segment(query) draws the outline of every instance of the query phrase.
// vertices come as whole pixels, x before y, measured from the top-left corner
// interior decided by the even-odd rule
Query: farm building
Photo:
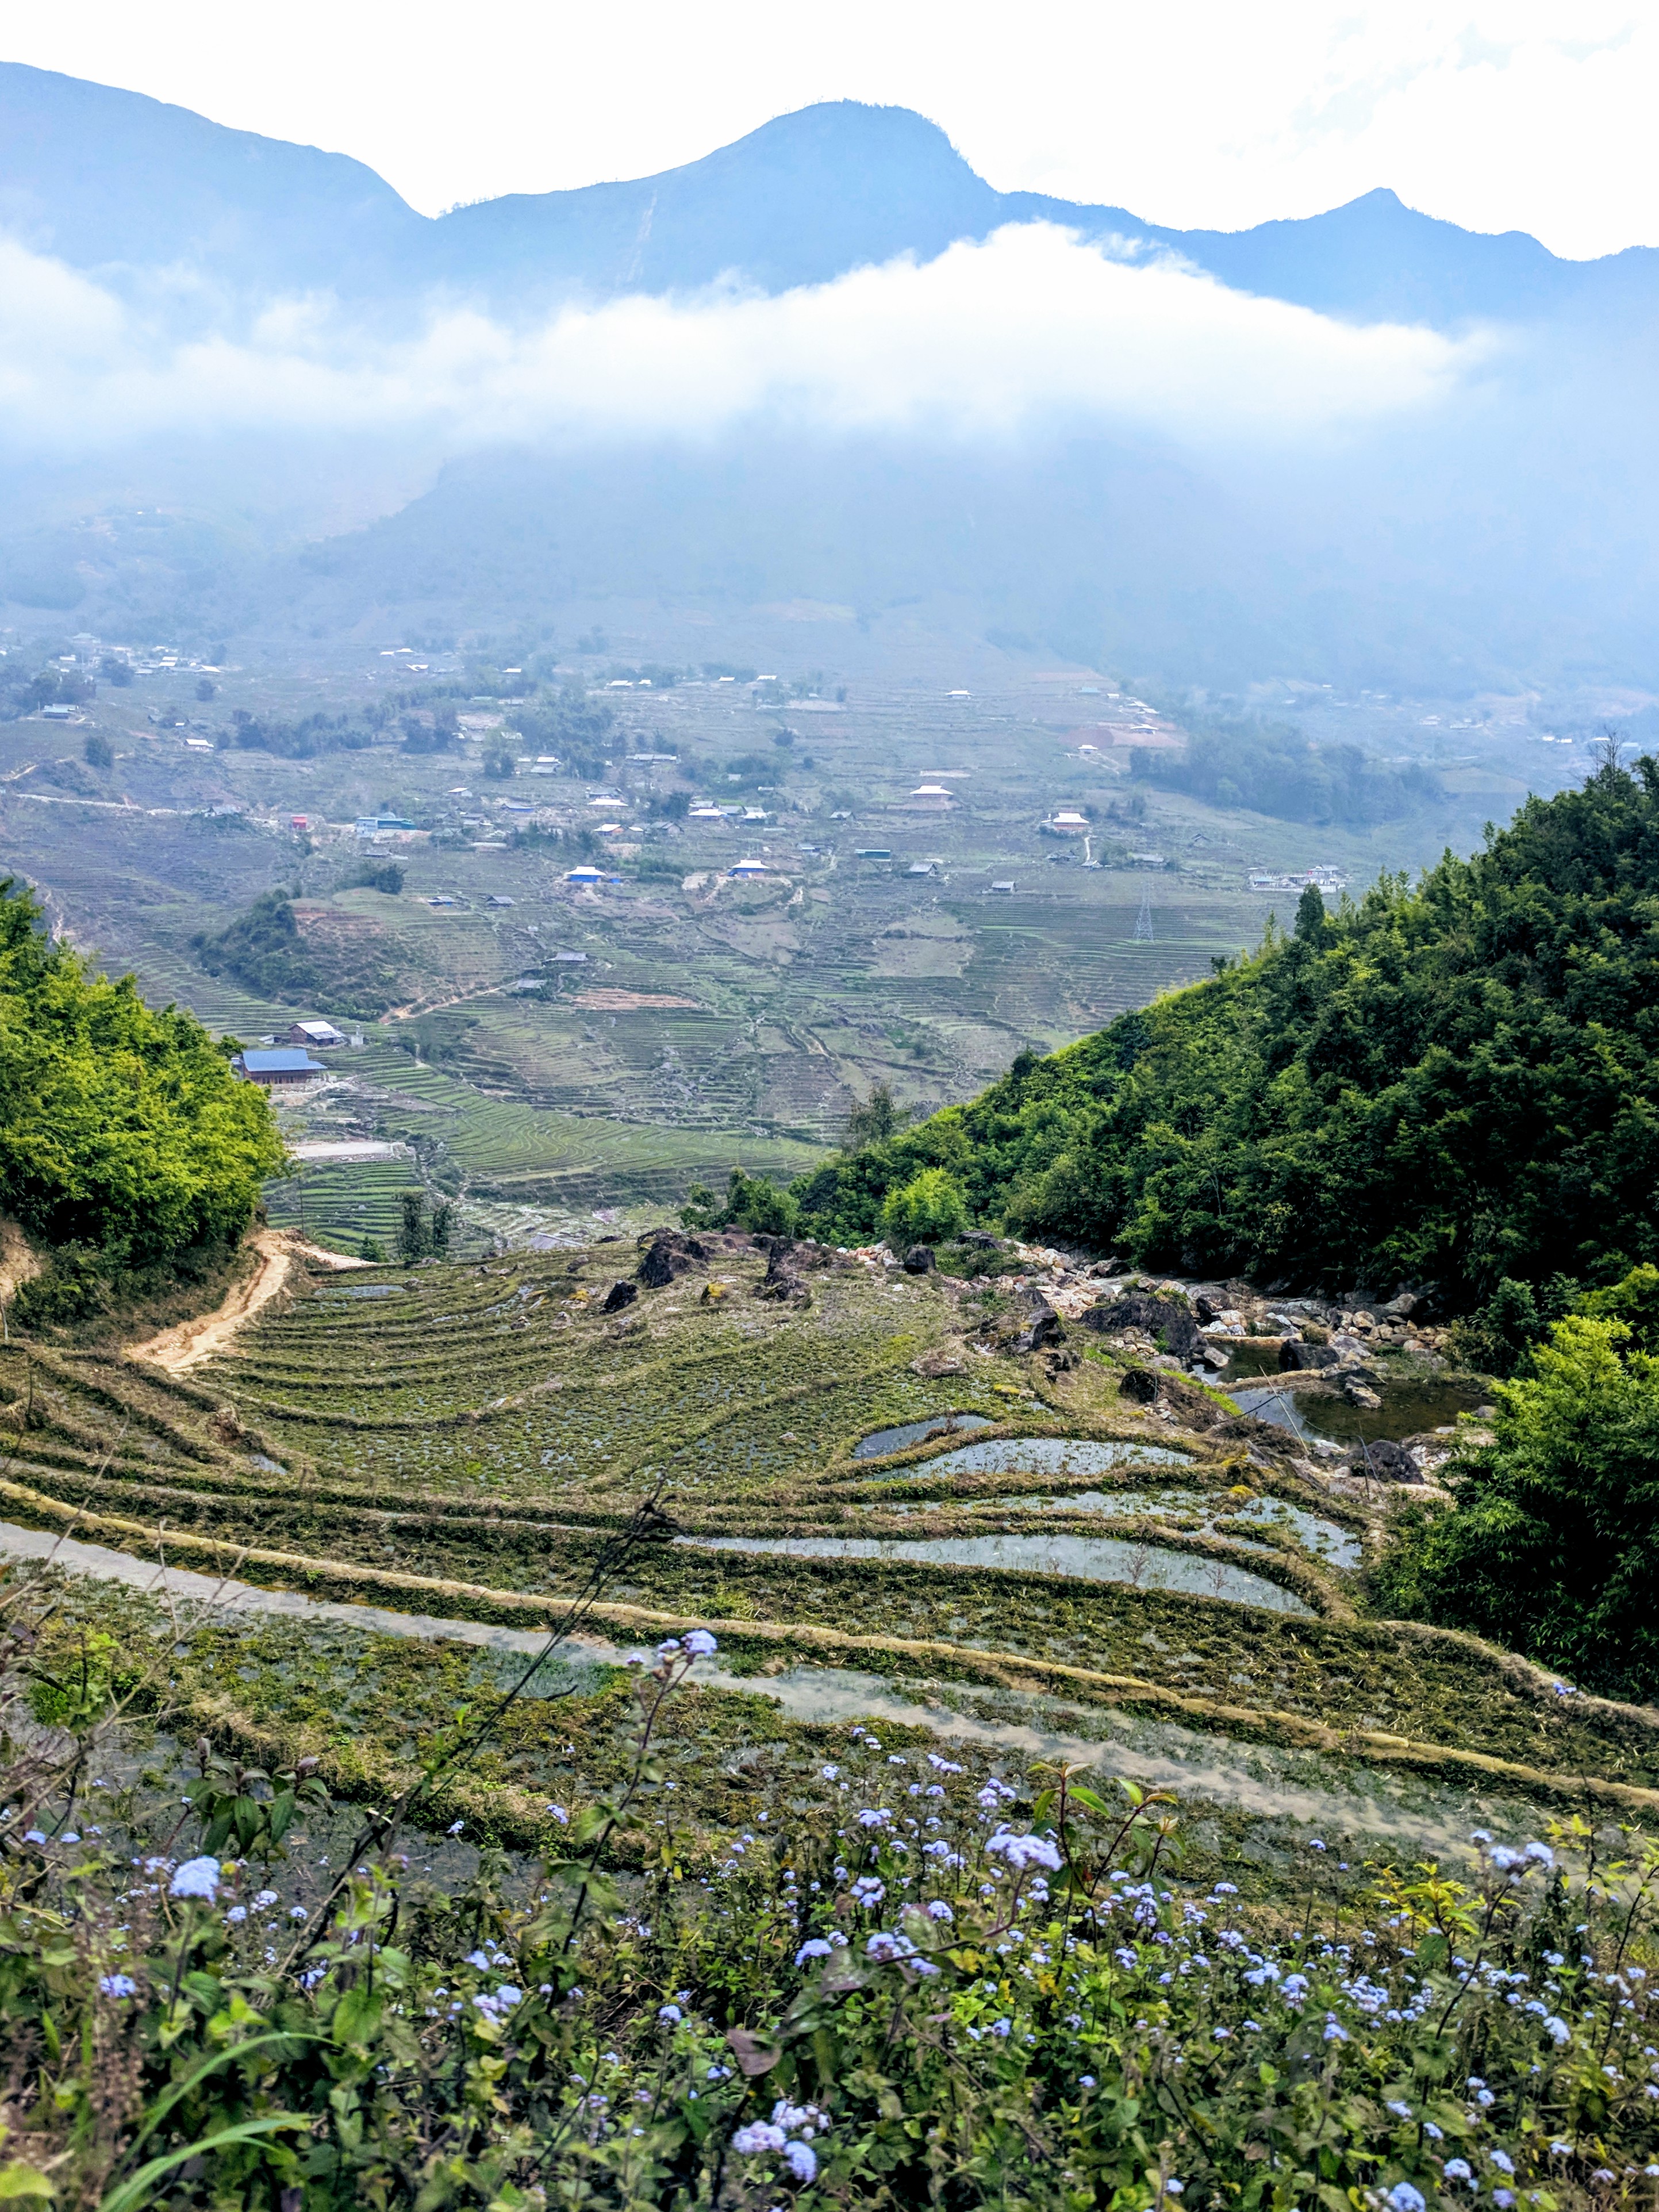
[[[270,1049],[247,1049],[234,1057],[231,1067],[239,1077],[269,1088],[298,1087],[328,1072],[323,1064],[312,1059],[308,1052],[301,1048],[278,1048]]]

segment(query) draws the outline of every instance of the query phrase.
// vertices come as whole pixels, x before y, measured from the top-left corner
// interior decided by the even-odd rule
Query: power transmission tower
[[[1150,943],[1154,942],[1154,932],[1150,897],[1150,884],[1144,884],[1140,906],[1133,933],[1133,941]]]

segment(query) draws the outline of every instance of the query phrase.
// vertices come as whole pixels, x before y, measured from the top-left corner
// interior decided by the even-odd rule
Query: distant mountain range
[[[992,189],[932,123],[909,110],[838,101],[786,115],[701,160],[645,179],[485,201],[430,219],[415,211],[372,170],[349,157],[226,128],[153,98],[14,64],[0,64],[0,226],[27,246],[104,278],[185,265],[240,295],[322,288],[367,302],[426,295],[434,288],[486,297],[495,312],[541,310],[552,296],[683,292],[728,276],[769,293],[819,282],[906,252],[927,260],[957,240],[980,240],[1006,223],[1051,220],[1092,238],[1177,253],[1230,286],[1355,319],[1405,319],[1451,331],[1477,319],[1647,319],[1659,303],[1659,250],[1636,248],[1586,263],[1560,260],[1525,234],[1479,234],[1410,210],[1384,189],[1320,216],[1233,232],[1172,230],[1127,210]]]
[[[1564,262],[1526,234],[1480,235],[1410,210],[1384,190],[1318,216],[1234,232],[1171,230],[1127,210],[993,190],[931,122],[908,110],[837,101],[782,117],[702,159],[647,179],[496,199],[427,218],[357,161],[222,127],[154,99],[15,64],[0,64],[0,234],[70,266],[109,297],[92,311],[55,271],[19,271],[9,342],[37,410],[0,413],[0,620],[27,630],[64,615],[116,635],[297,638],[556,623],[571,635],[629,603],[762,644],[769,610],[805,601],[847,610],[843,635],[898,652],[916,606],[960,639],[1069,654],[1148,680],[1229,687],[1271,672],[1390,690],[1607,683],[1659,693],[1659,416],[1651,393],[1659,251]],[[1057,404],[1018,434],[934,434],[925,394],[912,421],[766,409],[683,436],[656,399],[604,434],[557,431],[486,398],[441,418],[351,404],[361,364],[385,362],[393,400],[421,384],[423,345],[452,307],[477,307],[523,355],[523,388],[559,401],[564,372],[538,352],[562,304],[735,290],[775,295],[1037,221],[1061,225],[1127,260],[1177,259],[1231,289],[1109,279],[1123,314],[1054,340],[1079,392],[1138,359],[1150,299],[1183,295],[1159,361],[1208,393],[1249,389],[1260,411],[1233,424]],[[1095,270],[1031,238],[1011,242],[1046,294],[987,276],[927,374],[987,380],[1046,343],[1021,319]],[[923,273],[804,307],[791,325],[859,338],[867,295],[938,300]],[[1477,343],[1331,328],[1237,301],[1244,292],[1353,324],[1408,323]],[[1299,404],[1304,355],[1353,413],[1323,428]],[[1400,364],[1432,356],[1456,362],[1419,404]],[[334,307],[313,317],[264,316],[270,303],[305,293]],[[1273,359],[1252,370],[1237,332],[1272,325]],[[872,387],[886,372],[881,330],[863,337]],[[792,321],[744,301],[744,333]],[[227,385],[255,395],[241,413],[214,414]],[[637,327],[685,326],[654,310]]]

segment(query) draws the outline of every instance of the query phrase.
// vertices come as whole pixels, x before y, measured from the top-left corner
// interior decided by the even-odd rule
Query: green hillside
[[[1607,1284],[1659,1251],[1651,1194],[1659,1166],[1653,1000],[1659,926],[1659,764],[1645,757],[1629,772],[1607,763],[1583,788],[1529,802],[1469,860],[1447,856],[1413,888],[1398,877],[1328,914],[1316,890],[1304,893],[1290,936],[1271,929],[1256,952],[1044,1060],[1028,1054],[980,1098],[821,1169],[793,1186],[803,1219],[843,1242],[874,1233],[885,1198],[927,1166],[950,1170],[976,1218],[1121,1253],[1152,1267],[1324,1286],[1432,1285],[1452,1309],[1480,1304],[1507,1278],[1533,1286]]]

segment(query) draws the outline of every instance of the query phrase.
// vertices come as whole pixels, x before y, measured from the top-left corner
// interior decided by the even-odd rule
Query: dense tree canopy
[[[264,1093],[234,1079],[225,1054],[187,1012],[148,1009],[131,977],[110,981],[70,948],[46,938],[37,903],[10,880],[0,885],[0,1207],[39,1243],[96,1247],[125,1267],[161,1266],[187,1249],[234,1239],[249,1224],[264,1181],[281,1165],[283,1152]]]
[[[1607,763],[1583,787],[1528,803],[1469,860],[1447,855],[1415,888],[1390,878],[1328,915],[1316,891],[1304,893],[1291,936],[1272,930],[1259,951],[1045,1060],[1027,1053],[981,1098],[831,1162],[793,1186],[805,1224],[842,1242],[873,1233],[887,1194],[932,1165],[950,1170],[979,1220],[1121,1251],[1144,1265],[1328,1286],[1437,1283],[1449,1304],[1480,1304],[1504,1282],[1605,1284],[1659,1255],[1659,763],[1644,757],[1630,772]]]
[[[1421,766],[1385,762],[1348,743],[1313,744],[1303,732],[1278,725],[1233,721],[1206,724],[1184,712],[1192,735],[1181,751],[1136,747],[1132,755],[1133,771],[1139,779],[1192,794],[1222,808],[1245,808],[1291,820],[1356,826],[1398,818],[1443,796],[1433,774]]]

